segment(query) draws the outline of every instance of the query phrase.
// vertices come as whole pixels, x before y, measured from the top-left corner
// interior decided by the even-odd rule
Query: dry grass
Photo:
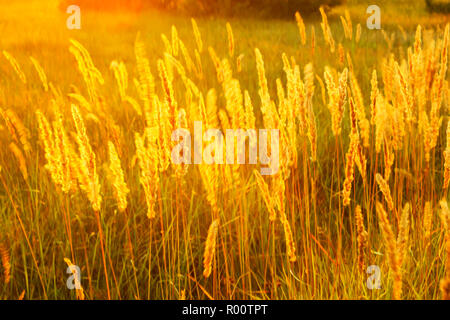
[[[449,29],[433,20],[418,27],[388,28],[382,31],[368,30],[355,19],[357,4],[339,17],[322,13],[322,21],[304,21],[299,14],[289,22],[248,20],[212,21],[145,13],[141,15],[86,12],[82,31],[57,30],[47,43],[33,31],[33,25],[23,24],[23,32],[2,39],[0,66],[0,167],[0,298],[9,299],[434,299],[449,298],[450,252],[448,209],[449,121],[447,66]],[[258,165],[174,165],[171,160],[173,129],[186,127],[192,133],[194,121],[202,121],[204,129],[264,128],[280,130],[280,171],[274,176],[261,176]],[[81,289],[68,291],[66,268],[74,265],[81,267]],[[56,7],[45,17],[35,17],[44,31],[65,21]],[[369,290],[365,270],[372,264],[380,267],[381,290]],[[20,20],[12,12],[21,8],[18,3],[5,17],[13,25]]]

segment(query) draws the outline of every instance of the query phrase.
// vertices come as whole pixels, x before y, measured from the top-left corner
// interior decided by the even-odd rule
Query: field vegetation
[[[382,30],[367,29],[366,4],[359,0],[310,12],[295,7],[288,19],[237,15],[217,16],[201,15],[193,19],[185,12],[150,10],[81,10],[81,30],[66,29],[67,15],[58,1],[0,1],[0,198],[0,299],[450,299],[450,213],[447,202],[450,177],[450,136],[448,75],[449,17],[442,13],[430,13],[424,0],[412,6],[409,1],[380,1]],[[206,129],[266,128],[280,130],[280,171],[274,176],[260,176],[260,165],[176,165],[171,162],[172,131],[177,128],[193,129],[193,121],[201,121]],[[80,267],[77,290],[67,289],[67,267]]]

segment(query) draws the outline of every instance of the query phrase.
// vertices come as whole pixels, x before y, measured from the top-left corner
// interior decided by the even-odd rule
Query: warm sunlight
[[[448,207],[450,178],[450,97],[448,75],[450,2],[441,0],[379,1],[373,5],[361,0],[127,0],[0,0],[0,300],[105,300],[262,300],[261,305],[248,304],[244,312],[262,312],[265,300],[323,300],[450,299],[450,212]],[[196,309],[190,304],[170,311],[182,316],[243,312],[242,307]]]

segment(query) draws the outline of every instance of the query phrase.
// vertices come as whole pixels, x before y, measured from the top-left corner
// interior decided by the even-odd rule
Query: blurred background
[[[236,42],[249,60],[256,45],[262,50],[284,52],[289,55],[299,54],[297,49],[300,44],[297,25],[294,16],[296,11],[300,12],[309,28],[315,27],[318,38],[322,42],[319,7],[323,5],[333,29],[343,31],[339,17],[348,13],[355,25],[360,24],[365,28],[367,17],[366,8],[375,2],[380,7],[382,28],[389,35],[393,32],[400,32],[394,45],[406,45],[412,42],[417,25],[421,24],[424,28],[441,26],[449,21],[450,0],[267,0],[73,0],[0,0],[0,49],[12,52],[17,58],[26,60],[31,55],[47,63],[46,71],[56,79],[64,83],[65,75],[61,71],[61,64],[72,59],[67,49],[69,38],[75,38],[88,46],[100,67],[108,70],[110,61],[120,58],[127,63],[134,61],[133,45],[138,31],[149,45],[148,50],[149,54],[159,56],[163,44],[161,34],[170,35],[172,25],[176,26],[180,37],[186,40],[186,44],[189,48],[192,29],[190,17],[195,17],[203,33],[204,41],[218,50],[218,54],[226,54],[226,47],[222,48],[226,35],[225,24],[228,20],[235,30]],[[363,27],[362,42],[371,54],[367,54],[368,59],[376,59],[373,49],[376,43],[384,41],[384,36],[379,32],[369,32]],[[77,4],[81,10],[81,30],[69,30],[66,26],[66,21],[69,16],[66,12],[67,6]],[[268,61],[268,69],[281,70],[279,55]]]
[[[319,1],[315,0],[112,0],[108,1],[96,0],[80,0],[76,1],[70,0],[64,0],[60,3],[63,8],[70,4],[77,4],[81,7],[97,10],[120,10],[125,8],[129,10],[143,10],[149,8],[154,8],[192,15],[219,15],[224,16],[251,15],[281,17],[291,17],[293,12],[300,8],[305,12],[314,12],[320,5],[329,6],[335,6],[344,3],[345,0],[323,0]]]
[[[404,4],[417,9],[425,8],[429,12],[437,12],[446,13],[450,12],[450,0],[403,0],[381,1],[341,0],[111,0],[107,1],[97,0],[63,0],[60,7],[64,8],[71,4],[77,4],[81,7],[97,10],[121,10],[125,9],[137,11],[149,8],[154,8],[177,12],[192,15],[210,15],[233,16],[258,16],[286,18],[291,18],[293,12],[300,10],[304,15],[313,14],[317,14],[318,7],[323,6],[326,8],[330,8],[346,4],[350,5],[361,4],[368,6],[372,4],[376,4],[380,6]]]

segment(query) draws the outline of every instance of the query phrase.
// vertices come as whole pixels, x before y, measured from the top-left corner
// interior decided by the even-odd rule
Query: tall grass
[[[133,29],[124,38],[122,53],[100,51],[101,44],[81,33],[68,37],[51,59],[20,47],[9,45],[2,49],[0,91],[0,142],[6,151],[0,154],[0,218],[1,298],[10,299],[434,299],[448,298],[449,268],[448,175],[449,162],[447,65],[449,30],[445,25],[419,26],[413,30],[387,29],[383,32],[367,30],[348,13],[335,20],[322,11],[322,21],[312,25],[297,15],[297,22],[247,22],[254,27],[267,26],[258,31],[247,28],[241,20],[216,22],[176,18],[174,26],[159,24],[163,37],[146,34]],[[171,160],[173,130],[181,127],[193,132],[194,121],[201,121],[206,129],[264,128],[280,130],[280,169],[277,175],[262,177],[258,165],[175,165]],[[80,266],[81,278],[77,291],[66,288],[67,266]],[[381,290],[367,288],[367,266],[379,266]],[[282,35],[287,25],[289,32],[277,44],[273,38]],[[62,63],[65,68],[57,69],[52,63]]]

